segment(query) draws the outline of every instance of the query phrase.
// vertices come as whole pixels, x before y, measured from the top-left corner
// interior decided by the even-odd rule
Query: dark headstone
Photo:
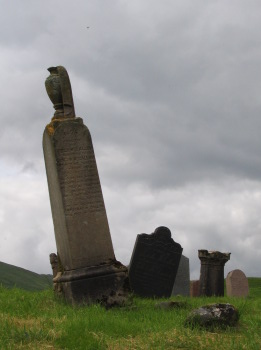
[[[216,251],[199,250],[198,253],[199,259],[201,260],[200,281],[200,296],[224,296],[224,266],[226,262],[230,259],[230,253],[223,253]]]
[[[55,113],[50,123],[46,126],[43,137],[43,146],[48,184],[60,269],[54,280],[61,286],[63,295],[67,301],[74,303],[100,301],[117,294],[123,286],[127,275],[127,268],[120,263],[116,261],[113,249],[105,207],[90,133],[87,127],[83,124],[83,119],[75,117],[73,100],[70,82],[67,72],[63,66],[49,68],[50,74],[46,81],[47,92],[54,105]]]
[[[211,328],[218,327],[220,328],[230,326],[235,326],[237,323],[239,318],[239,314],[236,308],[232,305],[227,303],[228,304],[212,304],[201,307],[192,311],[187,318],[185,322],[186,326],[198,326],[206,328]]]
[[[174,283],[173,289],[172,291],[172,295],[190,296],[190,280],[189,263],[189,259],[183,255],[182,254],[180,261],[176,277]]]
[[[226,278],[226,288],[227,296],[238,297],[245,297],[249,295],[249,289],[248,280],[245,274],[241,270],[237,269],[228,273],[227,277]]]
[[[133,251],[129,267],[129,273],[130,285],[135,294],[145,297],[170,297],[172,290],[183,248],[171,238],[171,231],[166,227],[157,227],[153,234],[138,234]]]

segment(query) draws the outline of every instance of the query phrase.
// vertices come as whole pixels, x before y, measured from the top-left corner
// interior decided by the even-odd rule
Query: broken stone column
[[[66,300],[72,303],[89,303],[99,301],[105,301],[122,293],[126,282],[127,274],[127,268],[115,259],[99,176],[90,132],[84,124],[82,119],[75,116],[72,92],[69,77],[64,66],[48,68],[51,74],[46,80],[46,89],[49,96],[54,105],[55,113],[50,123],[46,126],[43,137],[43,147],[47,177],[59,264],[59,272],[54,279],[54,283],[58,283]]]
[[[198,256],[201,262],[200,278],[200,282],[199,291],[200,296],[224,296],[224,266],[226,262],[230,259],[230,253],[223,253],[216,251],[198,250]]]

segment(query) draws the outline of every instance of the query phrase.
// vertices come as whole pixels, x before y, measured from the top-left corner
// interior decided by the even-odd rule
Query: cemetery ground
[[[154,307],[161,300],[151,299],[145,299],[133,297],[132,304],[125,307],[107,310],[98,304],[82,307],[74,307],[56,299],[51,289],[38,292],[32,292],[19,289],[8,289],[0,286],[0,349],[106,349],[112,350],[129,349],[234,349],[261,349],[261,278],[249,278],[250,294],[248,298],[215,297],[205,298],[172,297],[171,300],[179,300],[185,302],[184,306],[176,309],[164,310]],[[189,312],[193,309],[213,302],[232,303],[239,311],[240,317],[238,326],[224,329],[215,328],[210,331],[198,328],[189,328],[184,326],[184,322]]]

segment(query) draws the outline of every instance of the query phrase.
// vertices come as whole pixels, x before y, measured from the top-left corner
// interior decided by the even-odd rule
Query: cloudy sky
[[[128,265],[137,233],[152,233],[155,228],[162,225],[170,228],[173,239],[182,245],[184,255],[190,259],[191,278],[198,279],[200,268],[198,249],[216,250],[231,253],[231,260],[226,264],[225,273],[237,268],[241,269],[249,276],[261,276],[261,23],[260,18],[261,4],[260,0],[161,0],[78,0],[74,2],[67,0],[0,0],[0,90],[1,111],[0,164],[0,261],[19,266],[40,273],[50,273],[49,254],[56,250],[42,148],[42,132],[54,113],[44,86],[49,66],[63,65],[69,73],[73,92],[76,115],[82,118],[91,131],[116,258]]]

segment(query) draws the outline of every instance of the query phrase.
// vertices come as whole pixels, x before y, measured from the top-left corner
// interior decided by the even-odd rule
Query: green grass
[[[173,310],[163,310],[155,308],[155,304],[160,300],[134,298],[132,306],[107,310],[99,305],[80,307],[73,307],[55,298],[51,289],[39,292],[31,292],[15,289],[0,288],[0,349],[78,349],[106,349],[110,350],[133,349],[153,349],[157,350],[174,349],[219,349],[231,349],[240,350],[246,349],[261,350],[261,279],[249,278],[250,294],[249,298],[194,298],[176,297],[171,299],[186,301],[186,307]],[[201,329],[184,327],[184,322],[189,312],[195,308],[213,302],[229,302],[238,308],[240,315],[239,325],[235,328],[219,329],[211,332]]]
[[[11,288],[15,287],[31,291],[37,291],[46,289],[51,288],[52,284],[52,275],[42,275],[26,270],[22,268],[1,262],[0,263],[0,285],[5,286],[3,287]]]

